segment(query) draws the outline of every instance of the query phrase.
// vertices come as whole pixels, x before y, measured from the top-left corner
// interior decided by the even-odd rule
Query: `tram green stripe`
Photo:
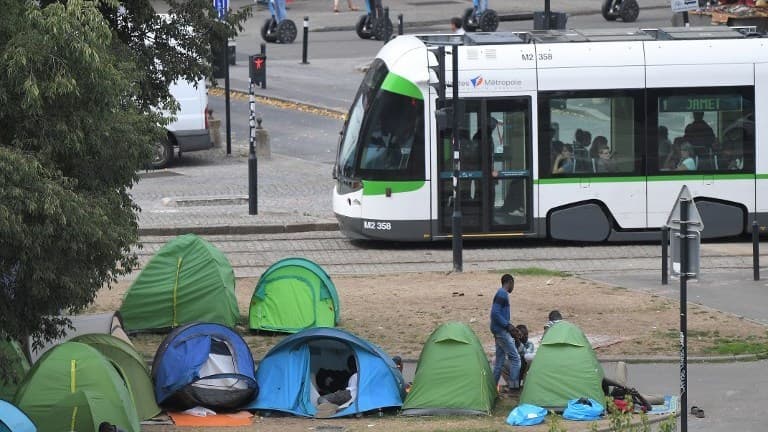
[[[692,175],[664,175],[650,176],[606,177],[574,177],[552,178],[534,180],[534,184],[566,184],[581,183],[587,181],[591,183],[613,183],[636,182],[643,182],[647,181],[652,182],[687,181],[700,181],[706,178],[711,178],[715,180],[751,180],[755,178],[754,174],[694,174]],[[768,174],[758,174],[757,179],[763,178],[768,179]]]
[[[423,100],[422,92],[420,90],[414,83],[400,76],[390,72],[386,77],[382,84],[381,88],[390,92],[414,98],[419,100]]]
[[[373,196],[374,195],[385,195],[388,187],[391,191],[391,193],[401,193],[414,191],[423,187],[426,182],[422,180],[414,181],[383,181],[363,180],[363,195]]]

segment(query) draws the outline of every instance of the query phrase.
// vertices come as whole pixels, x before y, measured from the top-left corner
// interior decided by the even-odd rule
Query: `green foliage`
[[[536,267],[529,267],[525,268],[513,268],[501,273],[508,273],[512,274],[516,276],[547,276],[564,277],[568,277],[571,275],[566,272],[550,270]]]
[[[758,354],[768,353],[768,343],[764,342],[755,342],[743,340],[734,340],[719,338],[714,341],[714,346],[706,351],[722,355]]]
[[[553,411],[550,411],[547,417],[548,428],[548,432],[566,432],[567,430],[563,424],[563,420],[562,417]]]

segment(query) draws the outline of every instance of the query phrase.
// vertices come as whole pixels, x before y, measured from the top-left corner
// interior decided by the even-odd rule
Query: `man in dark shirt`
[[[693,114],[694,121],[686,126],[684,134],[684,139],[692,144],[697,154],[701,155],[709,152],[715,143],[715,135],[712,128],[703,120],[704,112],[700,111],[695,111]]]
[[[514,290],[514,278],[509,274],[504,274],[501,279],[501,286],[494,296],[490,314],[490,328],[495,340],[495,361],[493,371],[494,379],[497,385],[507,360],[509,363],[509,378],[506,383],[510,391],[515,391],[519,389],[519,378],[521,363],[518,351],[514,340],[511,334],[517,331],[511,321],[511,309],[508,295]]]

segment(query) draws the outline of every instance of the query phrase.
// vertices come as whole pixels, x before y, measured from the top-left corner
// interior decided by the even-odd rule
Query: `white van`
[[[176,114],[176,120],[166,126],[167,132],[167,139],[156,142],[151,163],[154,168],[163,168],[173,159],[174,147],[178,152],[179,157],[185,152],[210,149],[214,146],[209,134],[208,125],[207,106],[208,102],[206,85],[204,80],[198,80],[196,87],[192,82],[181,80],[170,85],[170,94],[178,101],[179,109]]]

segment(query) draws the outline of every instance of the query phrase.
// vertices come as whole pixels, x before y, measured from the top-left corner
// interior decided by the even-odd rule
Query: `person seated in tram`
[[[682,137],[676,137],[671,145],[669,153],[668,152],[662,165],[661,163],[660,169],[664,171],[675,170],[681,161],[680,156],[680,150],[681,146],[684,141]]]
[[[680,161],[676,169],[678,171],[693,171],[697,169],[693,147],[689,142],[683,141],[680,147]]]
[[[612,158],[612,153],[610,147],[609,147],[607,138],[603,136],[596,136],[592,144],[594,151],[592,160],[594,172],[599,173],[605,173],[616,172],[616,166],[615,162]]]
[[[561,147],[561,151],[557,155],[553,164],[552,173],[554,174],[573,173],[575,170],[575,159],[573,156],[573,147],[569,144],[563,144],[557,141],[553,143],[553,147],[559,147],[556,143],[560,143]]]

